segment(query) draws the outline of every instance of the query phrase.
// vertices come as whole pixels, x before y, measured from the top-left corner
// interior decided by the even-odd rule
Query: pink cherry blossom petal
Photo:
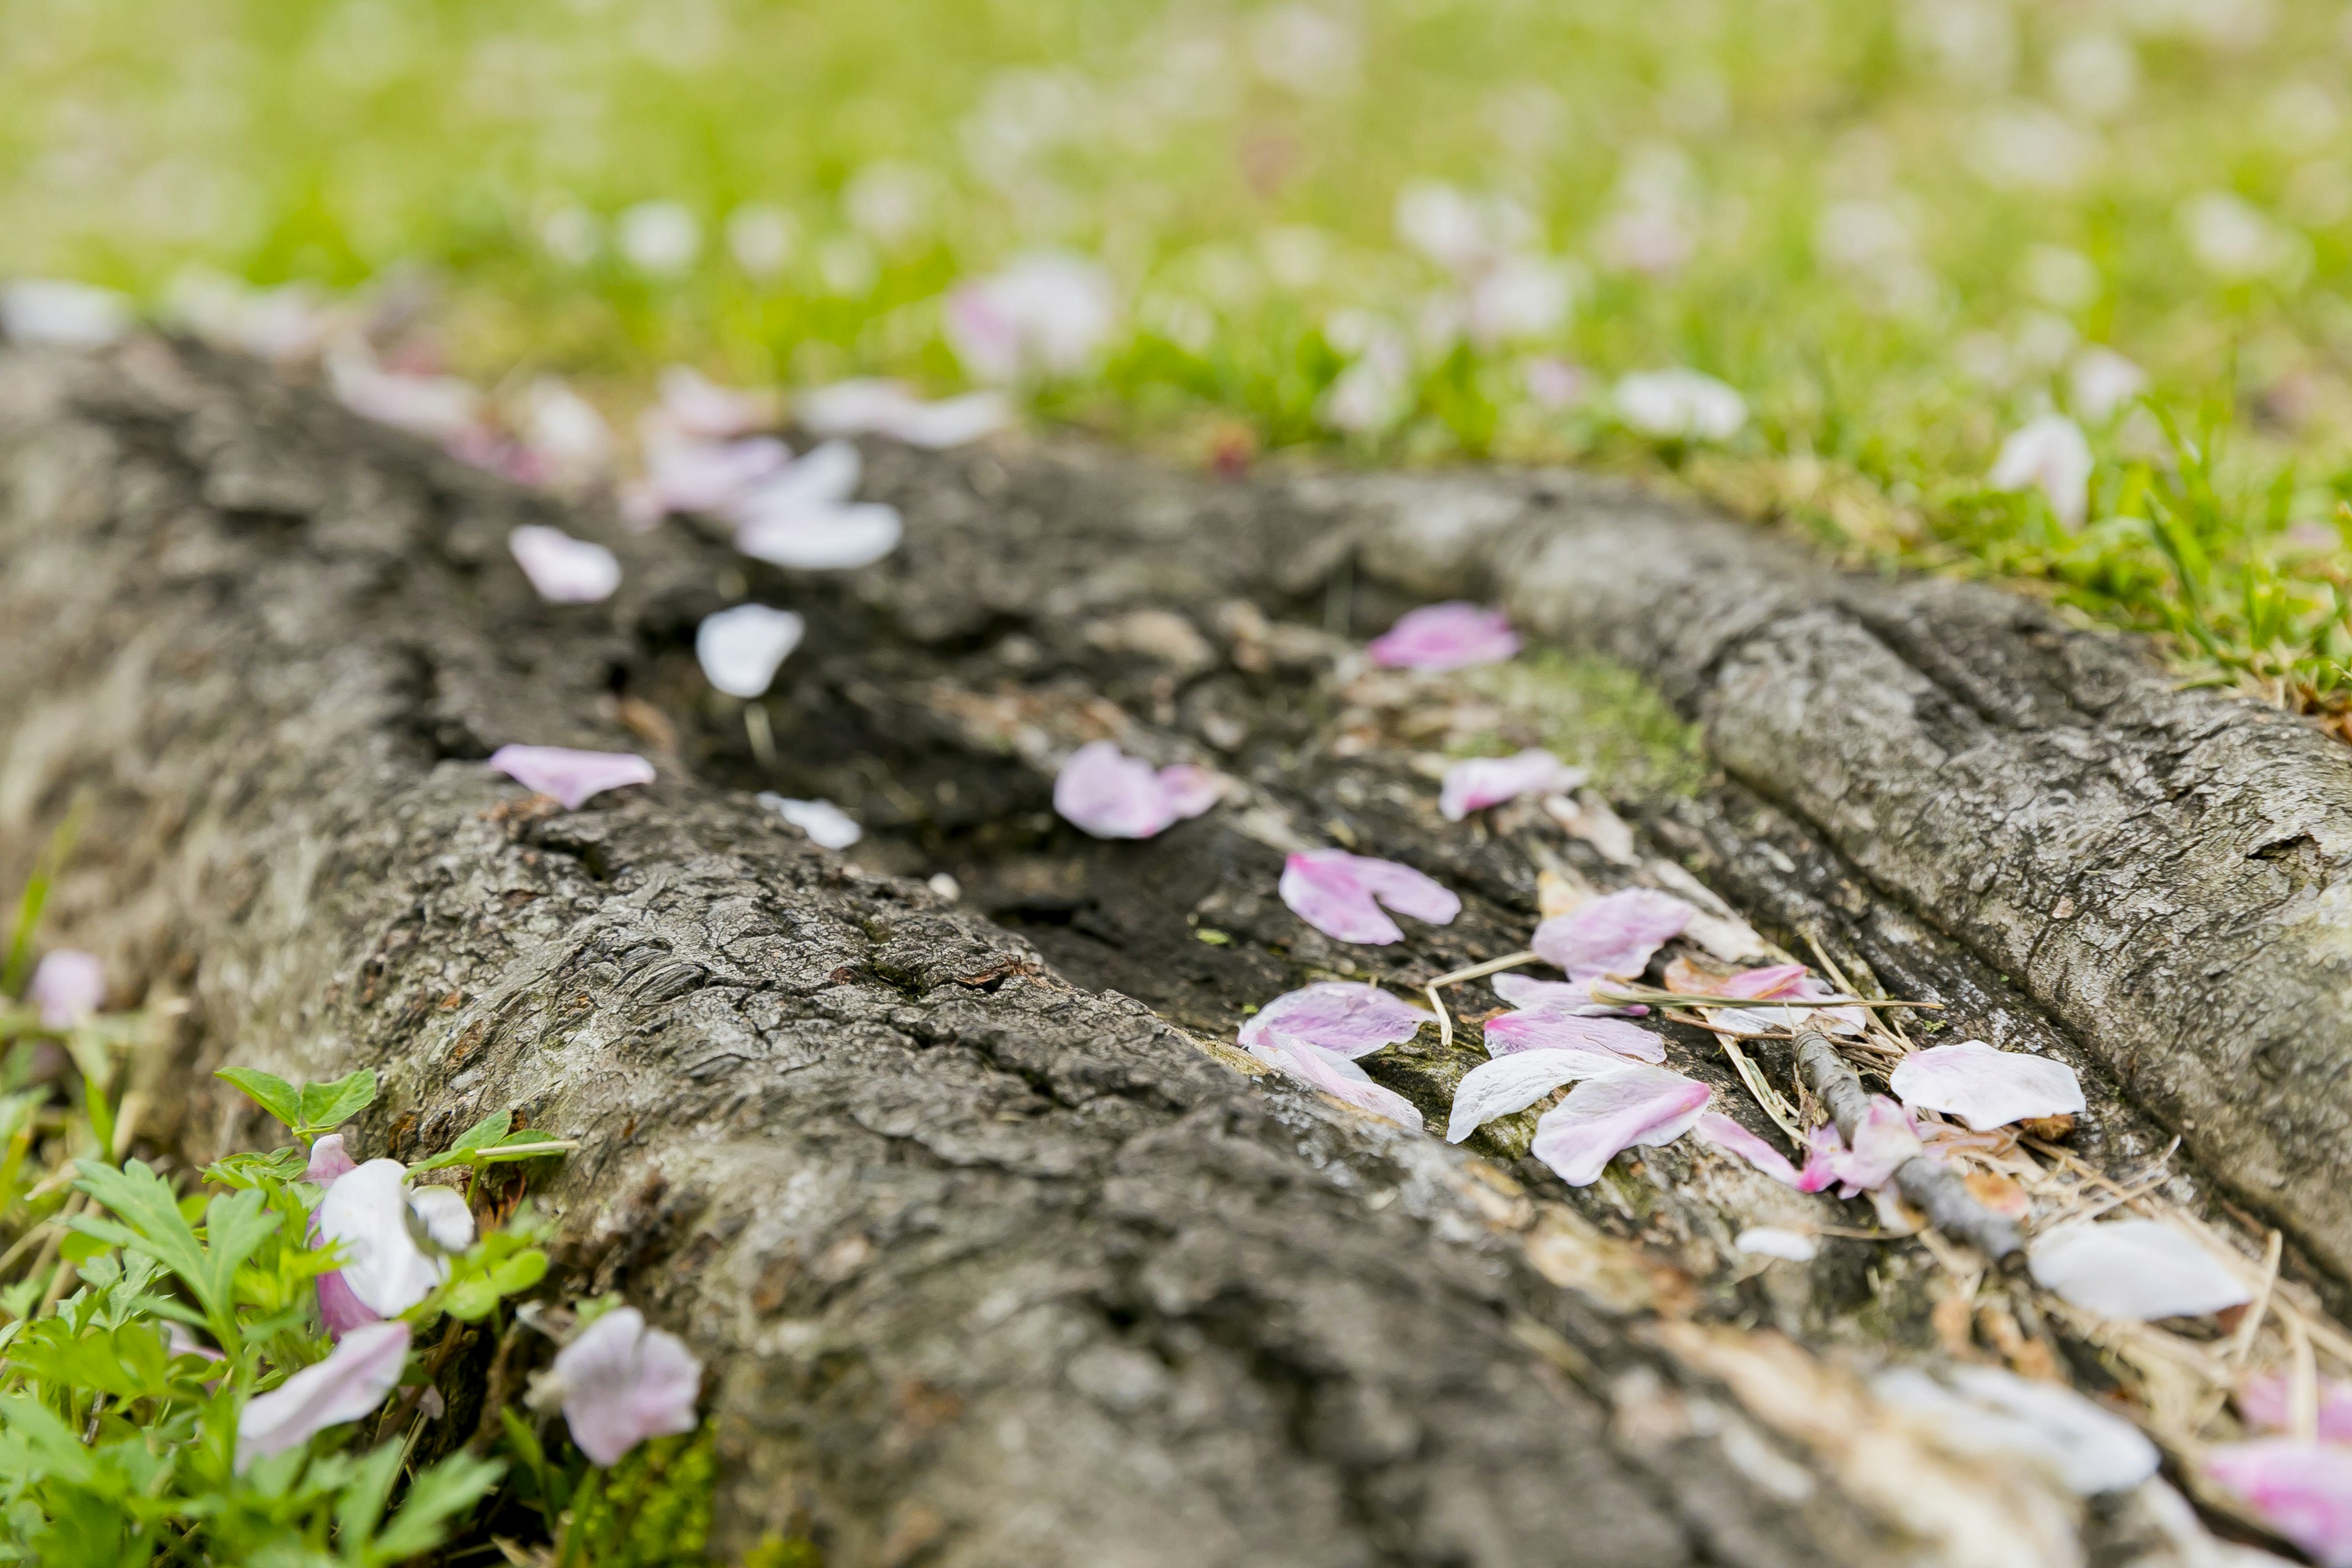
[[[342,1249],[341,1279],[360,1302],[374,1313],[388,1317],[402,1313],[423,1300],[448,1276],[446,1261],[420,1247],[415,1235],[405,1167],[398,1161],[380,1159],[362,1163],[332,1183],[314,1213],[316,1229],[324,1241],[338,1244]]]
[[[1776,1147],[1730,1117],[1715,1111],[1703,1114],[1694,1125],[1694,1131],[1704,1142],[1743,1159],[1773,1178],[1792,1186],[1798,1184],[1798,1171]]]
[[[1561,1048],[1601,1051],[1633,1060],[1654,1063],[1664,1060],[1664,1047],[1658,1036],[1616,1018],[1563,1011],[1518,1011],[1488,1019],[1483,1026],[1484,1043],[1490,1056],[1499,1057],[1528,1050]]]
[[[1073,754],[1058,773],[1053,797],[1057,814],[1097,838],[1149,839],[1176,822],[1205,813],[1222,795],[1222,785],[1209,771],[1185,764],[1154,770],[1149,763],[1123,754],[1113,741],[1091,742]]]
[[[2155,1219],[2128,1219],[2106,1223],[2077,1222],[2045,1233],[2031,1243],[2029,1260],[2033,1279],[2076,1306],[2106,1318],[2135,1321],[2201,1316],[2244,1303],[2252,1298],[2247,1289],[2217,1258],[2190,1237]]]
[[[2095,458],[2079,426],[2063,415],[2050,412],[2030,421],[2006,438],[1985,481],[1991,489],[2008,491],[2041,489],[2061,523],[2070,529],[2080,527],[2087,513],[2090,482],[2095,468]]]
[[[1476,758],[1456,763],[1448,769],[1441,784],[1440,811],[1447,821],[1461,821],[1471,812],[1531,794],[1564,793],[1580,787],[1588,776],[1585,770],[1567,765],[1548,751],[1531,748],[1508,758]]]
[[[541,598],[552,604],[595,603],[610,597],[621,582],[622,571],[617,556],[604,546],[574,538],[553,527],[526,524],[511,531],[509,541],[510,552]]]
[[[1879,1400],[1932,1432],[1937,1446],[1958,1454],[2000,1456],[2024,1460],[2051,1473],[2068,1490],[2084,1497],[2129,1490],[2153,1476],[2161,1460],[2158,1449],[2133,1424],[2063,1384],[2022,1377],[1998,1367],[1960,1365],[1945,1370],[1942,1382],[1914,1367],[1891,1368],[1874,1380],[1871,1388]]]
[[[404,1322],[385,1322],[353,1327],[324,1361],[296,1372],[276,1388],[249,1399],[238,1415],[236,1468],[241,1472],[254,1460],[289,1451],[329,1427],[358,1420],[374,1411],[398,1384],[410,1344],[410,1330]]]
[[[1986,1131],[2025,1119],[2084,1113],[2087,1105],[2074,1070],[2061,1062],[2026,1053],[2003,1051],[1981,1041],[1966,1041],[1917,1051],[1901,1060],[1890,1075],[1890,1086],[1906,1106],[1922,1107],[1953,1115],[1973,1131]]]
[[[1461,1142],[1486,1122],[1526,1109],[1564,1083],[1608,1076],[1630,1067],[1627,1058],[1604,1051],[1568,1048],[1536,1048],[1496,1058],[1469,1070],[1455,1089],[1446,1137],[1449,1142]]]
[[[1377,985],[1352,982],[1319,982],[1276,997],[1241,1024],[1237,1040],[1245,1049],[1265,1042],[1276,1034],[1352,1058],[1411,1039],[1433,1016]]]
[[[318,1139],[311,1149],[304,1174],[306,1180],[322,1186],[331,1186],[337,1179],[358,1167],[347,1152],[342,1133],[330,1133]]]
[[[2284,1375],[2260,1373],[2247,1377],[2235,1392],[2235,1402],[2248,1428],[2258,1432],[2284,1433],[2291,1429],[2290,1384]],[[2352,1445],[2352,1382],[2325,1377],[2318,1379],[2317,1436],[2322,1441]]]
[[[1572,981],[1603,975],[1638,977],[1662,944],[1682,932],[1697,911],[1683,900],[1651,889],[1630,888],[1590,900],[1539,924],[1529,944],[1540,957],[1565,971]]]
[[[1809,1162],[1795,1184],[1801,1191],[1817,1192],[1834,1183],[1840,1184],[1842,1197],[1884,1188],[1902,1164],[1925,1151],[1906,1113],[1895,1101],[1883,1095],[1873,1095],[1849,1147],[1832,1124],[1815,1128],[1810,1135]]]
[[[1462,600],[1419,607],[1402,616],[1389,631],[1371,641],[1367,649],[1376,665],[1433,671],[1450,670],[1510,659],[1520,650],[1520,640],[1504,613]]]
[[[1421,1112],[1404,1097],[1373,1081],[1360,1067],[1346,1057],[1308,1045],[1277,1031],[1250,1048],[1250,1054],[1277,1070],[1349,1105],[1417,1132],[1424,1130]]]
[[[1622,1005],[1595,1002],[1591,995],[1591,981],[1546,982],[1522,973],[1505,973],[1495,975],[1490,983],[1497,996],[1517,1007],[1532,1012],[1567,1012],[1587,1016],[1645,1016],[1650,1009],[1642,1005]]]
[[[1596,1181],[1612,1158],[1627,1148],[1669,1142],[1692,1128],[1712,1096],[1706,1085],[1663,1068],[1634,1065],[1607,1076],[1588,1079],[1539,1120],[1530,1152],[1571,1186],[1582,1186]]]
[[[1747,998],[1760,998],[1790,994],[1808,976],[1808,969],[1802,964],[1792,963],[1747,970],[1708,984],[1707,991],[1713,994]]]
[[[702,1373],[702,1364],[676,1335],[647,1326],[637,1309],[621,1306],[604,1314],[559,1352],[547,1376],[557,1390],[572,1438],[593,1464],[609,1467],[647,1438],[692,1432],[698,1424],[696,1410]]]
[[[26,1001],[37,1010],[43,1027],[54,1030],[70,1029],[97,1013],[104,1004],[106,988],[102,964],[95,954],[74,950],[53,950],[43,956],[27,988]]]
[[[635,753],[599,752],[569,748],[509,744],[500,748],[488,759],[488,765],[537,792],[553,796],[569,809],[576,809],[597,795],[618,787],[653,783],[656,776],[652,764]]]
[[[771,517],[793,515],[838,507],[853,500],[862,480],[863,464],[856,448],[845,440],[829,440],[760,479],[726,500],[719,510],[726,519],[741,526]]]
[[[1403,932],[1377,905],[1384,904],[1400,912],[1433,924],[1449,924],[1460,911],[1459,897],[1417,870],[1389,861],[1331,848],[1290,854],[1277,887],[1284,902],[1307,923],[1340,941],[1382,945],[1401,940]]]
[[[322,1324],[331,1338],[340,1340],[357,1327],[383,1321],[381,1314],[374,1311],[358,1298],[340,1270],[331,1270],[318,1277],[315,1281],[316,1299]]]
[[[647,442],[646,477],[625,496],[625,509],[640,525],[649,525],[669,512],[719,513],[764,479],[782,469],[792,459],[788,447],[771,437],[719,442],[660,436]]]
[[[2324,1568],[2352,1568],[2352,1449],[2328,1443],[2307,1443],[2287,1438],[2267,1438],[2207,1449],[2201,1460],[2207,1476],[2242,1500],[2270,1527],[2310,1554]]]

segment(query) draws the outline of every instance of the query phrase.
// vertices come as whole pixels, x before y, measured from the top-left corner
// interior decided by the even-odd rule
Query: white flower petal
[[[1890,1076],[1890,1087],[1906,1107],[1924,1108],[1956,1116],[1973,1131],[1986,1131],[2022,1120],[2085,1112],[2086,1103],[2075,1072],[2063,1063],[2021,1052],[2004,1052],[1984,1042],[1972,1040],[1927,1048],[1903,1058]]]
[[[857,843],[862,837],[862,826],[833,803],[824,799],[805,800],[790,798],[770,792],[762,792],[756,796],[760,804],[778,813],[822,847],[837,850]]]
[[[361,1419],[376,1409],[400,1381],[410,1342],[410,1330],[404,1322],[369,1323],[351,1329],[326,1360],[295,1373],[276,1388],[249,1399],[239,1415],[236,1468],[240,1473],[254,1460],[291,1450],[328,1427]]]
[[[1633,1066],[1627,1058],[1601,1051],[1540,1047],[1495,1058],[1471,1069],[1457,1087],[1452,1106],[1446,1141],[1460,1143],[1486,1122],[1526,1109],[1561,1085],[1577,1079],[1604,1077]]]
[[[2033,1279],[2074,1305],[2106,1318],[2140,1321],[2214,1313],[2250,1300],[2248,1289],[2207,1248],[2176,1229],[2155,1220],[2129,1219],[2107,1223],[2076,1223],[2036,1237],[2028,1253]]]
[[[697,657],[709,681],[722,693],[748,700],[765,694],[782,661],[802,642],[806,626],[800,614],[750,603],[711,615],[699,623],[696,641]]]

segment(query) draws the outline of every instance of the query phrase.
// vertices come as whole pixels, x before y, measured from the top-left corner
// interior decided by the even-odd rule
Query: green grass
[[[2346,451],[2352,183],[2343,7],[2275,0],[2089,0],[2012,8],[1991,0],[1329,0],[1356,64],[1322,87],[1280,68],[1276,6],[1108,0],[11,0],[0,64],[0,270],[82,276],[152,295],[184,264],[353,289],[422,267],[441,281],[435,324],[452,360],[488,383],[522,368],[563,371],[616,408],[671,358],[738,379],[803,383],[878,369],[953,387],[960,370],[938,334],[940,291],[1026,247],[1063,244],[1103,258],[1126,304],[1123,333],[1088,374],[1034,391],[1039,411],[1181,455],[1318,443],[1370,460],[1567,459],[1665,475],[1860,557],[1907,560],[2028,583],[2101,620],[2166,633],[2187,664],[2325,711],[2343,702]],[[1540,343],[1417,353],[1408,416],[1376,437],[1336,437],[1317,413],[1342,354],[1335,311],[1381,311],[1411,335],[1441,275],[1393,237],[1396,193],[1418,178],[1511,195],[1585,276],[1572,319]],[[2178,438],[2144,410],[2091,428],[2099,460],[2089,527],[2069,532],[2040,500],[1983,488],[2000,438],[2063,392],[2063,340],[2108,343],[2147,368]],[[1626,370],[1688,363],[1741,388],[1756,417],[1724,447],[1690,451],[1631,437],[1597,404],[1549,412],[1524,394],[1525,362],[1540,353],[1573,360],[1601,384]],[[690,269],[651,279],[614,256],[561,261],[543,237],[651,199],[684,203],[709,239]],[[1661,277],[1611,265],[1607,237],[1631,183],[1674,192],[1694,242],[1686,263]],[[2187,203],[2231,192],[2263,216],[2268,264],[2224,278],[2200,262],[2183,224]],[[780,274],[748,275],[719,237],[746,202],[789,213],[798,239]],[[888,236],[852,219],[883,165],[929,195],[919,222]],[[1908,245],[1872,250],[1891,213],[1908,226]]]

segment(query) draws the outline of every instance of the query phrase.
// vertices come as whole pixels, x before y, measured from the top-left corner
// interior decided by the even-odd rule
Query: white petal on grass
[[[1698,440],[1727,440],[1748,422],[1746,399],[1735,389],[1717,378],[1686,369],[1675,368],[1626,374],[1616,383],[1615,400],[1619,418],[1632,430],[1653,437]]]
[[[1604,1077],[1634,1066],[1628,1058],[1600,1051],[1539,1047],[1493,1058],[1470,1070],[1456,1087],[1446,1136],[1449,1142],[1461,1142],[1487,1121],[1524,1110],[1562,1085],[1579,1079]]]
[[[2059,521],[2070,529],[2079,527],[2087,513],[2089,483],[2095,468],[2094,455],[2079,426],[2065,416],[2053,412],[2033,419],[2006,438],[1986,479],[1990,488],[2011,492],[2037,487],[2044,493]]]
[[[2028,1254],[2033,1279],[2077,1307],[2106,1318],[2137,1321],[2207,1315],[2250,1300],[2248,1289],[2207,1248],[2171,1226],[2147,1218],[2106,1223],[2078,1223],[2060,1227],[2035,1239]]]
[[[2102,423],[2147,390],[2149,378],[2137,363],[2113,350],[2098,344],[2082,349],[2069,367],[2068,379],[2072,405],[2078,416],[2095,423]]]
[[[696,656],[709,681],[722,693],[749,700],[766,694],[781,664],[802,641],[805,632],[804,619],[797,613],[749,603],[716,613],[700,622],[696,637]]]
[[[20,343],[81,348],[100,347],[115,342],[128,331],[133,316],[128,297],[110,289],[68,279],[26,279],[0,285],[0,328],[8,339]]]
[[[772,792],[761,792],[756,797],[760,805],[776,812],[821,847],[838,850],[857,843],[862,837],[862,826],[832,802],[822,799],[803,800],[782,796]]]
[[[553,527],[532,524],[516,527],[509,534],[509,551],[543,601],[555,604],[594,603],[606,599],[617,589],[623,574],[615,553],[604,546],[574,538]]]
[[[699,257],[702,242],[700,224],[690,210],[678,202],[658,201],[637,204],[621,212],[617,223],[617,245],[623,256],[639,270],[656,277],[675,277],[689,269]]]
[[[1735,1238],[1734,1247],[1742,1253],[1796,1262],[1810,1262],[1817,1256],[1819,1247],[1811,1237],[1801,1233],[1773,1226],[1754,1226],[1742,1230]]]
[[[410,1344],[410,1330],[404,1322],[392,1321],[352,1327],[325,1360],[293,1373],[276,1388],[250,1399],[239,1414],[236,1468],[241,1472],[254,1460],[296,1448],[327,1427],[356,1421],[374,1411],[398,1384]]]
[[[2021,1052],[2001,1051],[1984,1042],[1972,1040],[1927,1048],[1905,1058],[1890,1075],[1890,1087],[1906,1107],[1929,1109],[1953,1115],[1979,1132],[2022,1120],[2085,1112],[2085,1100],[2075,1072],[2063,1063]]]

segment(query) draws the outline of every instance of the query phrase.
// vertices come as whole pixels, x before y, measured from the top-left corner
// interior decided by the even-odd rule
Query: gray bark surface
[[[1362,716],[1344,638],[1432,591],[1496,592],[1547,638],[1608,650],[1702,718],[1728,780],[1643,801],[1642,876],[1700,875],[1775,942],[1819,939],[1856,975],[1950,1005],[1953,1028],[2074,1060],[2095,1091],[2081,1150],[2117,1172],[2154,1154],[2177,1110],[2199,1156],[2181,1191],[2218,1181],[2286,1223],[2323,1268],[2343,1273],[2342,1196],[2324,1189],[2340,1089],[2323,1064],[2340,961],[2322,942],[2343,795],[2315,737],[2240,702],[2170,691],[2133,656],[1967,588],[1851,583],[1719,522],[1559,477],[1211,481],[1077,447],[867,452],[868,489],[908,516],[899,554],[845,579],[760,573],[683,526],[636,537],[469,471],[250,368],[150,340],[105,358],[0,357],[0,877],[18,874],[79,794],[93,814],[57,907],[60,933],[193,1002],[167,1135],[200,1151],[252,1131],[200,1071],[234,1062],[321,1075],[373,1065],[387,1090],[356,1143],[413,1159],[503,1107],[584,1146],[541,1185],[571,1288],[628,1292],[712,1361],[729,1546],[782,1532],[856,1564],[1573,1564],[2172,1562],[2130,1510],[2085,1510],[2021,1468],[1950,1456],[1873,1407],[1837,1347],[1929,1344],[1923,1255],[1834,1241],[1810,1269],[1740,1270],[1729,1239],[1741,1226],[1832,1211],[1708,1151],[1677,1144],[1573,1194],[1524,1157],[1529,1114],[1457,1149],[1367,1121],[1219,1050],[1244,1009],[1319,973],[1411,984],[1522,944],[1544,866],[1601,881],[1628,874],[1529,809],[1449,829],[1391,714]],[[1273,896],[1284,847],[1339,840],[1419,865],[1465,893],[1464,918],[1387,949],[1349,949],[1303,928]],[[1216,761],[1240,797],[1144,845],[1082,840],[1044,809],[1055,758],[1104,732],[1143,753]],[[808,614],[812,633],[772,699],[772,761],[693,671],[693,625],[747,591]],[[662,777],[566,814],[478,765],[506,741],[646,752]],[[555,521],[614,545],[629,574],[607,605],[540,605],[504,548],[518,521]],[[855,802],[874,835],[847,858],[818,852],[748,795],[755,787]],[[1368,1065],[1436,1119],[1477,1049],[1424,1034]],[[1703,1037],[1679,1033],[1674,1065],[1739,1093]],[[2264,1005],[2238,968],[2258,967],[2308,1002],[2301,1018]],[[2015,913],[2063,884],[2080,911],[2065,923]],[[958,875],[962,902],[866,868]]]

